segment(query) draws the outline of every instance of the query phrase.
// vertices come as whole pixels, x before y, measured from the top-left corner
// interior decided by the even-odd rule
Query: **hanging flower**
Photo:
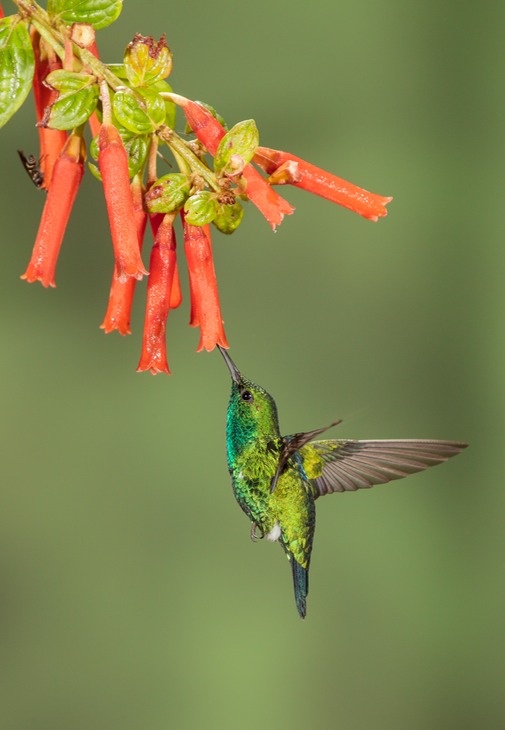
[[[57,260],[74,201],[83,175],[84,169],[85,146],[82,137],[77,134],[72,134],[68,139],[64,148],[54,165],[51,185],[49,189],[31,259],[26,271],[21,278],[30,282],[39,281],[46,287],[55,287],[55,272]]]
[[[229,346],[226,339],[220,307],[216,278],[212,254],[209,225],[197,226],[191,225],[184,221],[184,244],[189,273],[191,300],[191,325],[200,327],[200,340],[197,351],[205,350],[210,351],[217,345],[227,348]]]
[[[53,71],[61,68],[61,63],[53,49],[45,43],[36,30],[32,28],[31,32],[35,61],[35,70],[33,82],[33,89],[36,112],[40,151],[39,157],[42,180],[40,187],[49,190],[54,166],[66,142],[68,134],[66,130],[52,129],[44,125],[45,112],[55,101],[57,97],[57,92],[45,84],[46,77]]]
[[[116,275],[120,282],[125,281],[130,277],[139,279],[148,274],[142,263],[135,219],[133,200],[129,181],[128,158],[122,140],[115,126],[111,124],[103,123],[100,129],[98,141],[99,151],[98,161],[102,178],[116,263]]]
[[[388,214],[385,206],[393,199],[371,193],[289,153],[274,150],[264,147],[258,147],[254,156],[254,161],[269,174],[268,182],[272,185],[277,184],[291,184],[320,196],[349,209],[373,221]]]
[[[170,374],[166,351],[166,324],[169,312],[176,265],[176,242],[173,226],[175,214],[165,214],[158,226],[150,260],[150,275],[148,279],[146,309],[141,357],[137,370],[139,372],[150,370],[152,374],[163,373]]]
[[[130,325],[131,313],[136,282],[136,278],[132,277],[121,280],[118,275],[117,266],[115,266],[111,284],[108,307],[101,328],[107,333],[117,330],[122,335],[131,334]],[[145,231],[148,216],[143,207],[143,190],[141,177],[137,175],[132,181],[131,186],[133,209],[139,252],[142,250]]]

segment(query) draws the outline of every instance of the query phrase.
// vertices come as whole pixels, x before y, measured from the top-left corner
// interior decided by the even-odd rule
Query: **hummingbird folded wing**
[[[453,441],[431,440],[325,440],[311,443],[307,448],[313,449],[324,463],[322,473],[311,480],[314,487],[314,498],[335,492],[353,491],[401,478],[446,461],[467,447],[466,443]]]

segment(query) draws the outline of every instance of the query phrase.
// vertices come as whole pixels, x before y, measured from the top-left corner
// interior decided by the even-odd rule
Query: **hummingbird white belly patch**
[[[273,528],[268,532],[266,536],[267,540],[274,542],[278,540],[281,534],[281,530],[280,525],[278,521],[276,521]]]

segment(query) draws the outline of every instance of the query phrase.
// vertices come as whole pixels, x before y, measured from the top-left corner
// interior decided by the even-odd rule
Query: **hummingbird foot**
[[[251,522],[251,531],[250,535],[252,542],[256,542],[260,539],[264,539],[264,534],[262,530],[258,526],[255,522]],[[260,535],[256,534],[258,529],[260,531]]]

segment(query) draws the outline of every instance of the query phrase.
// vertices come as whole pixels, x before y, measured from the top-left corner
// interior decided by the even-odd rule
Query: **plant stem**
[[[220,188],[216,181],[214,173],[197,157],[187,145],[174,131],[167,127],[162,127],[156,132],[168,145],[171,149],[173,153],[178,155],[184,159],[189,165],[193,172],[201,176],[214,191],[220,192]]]

